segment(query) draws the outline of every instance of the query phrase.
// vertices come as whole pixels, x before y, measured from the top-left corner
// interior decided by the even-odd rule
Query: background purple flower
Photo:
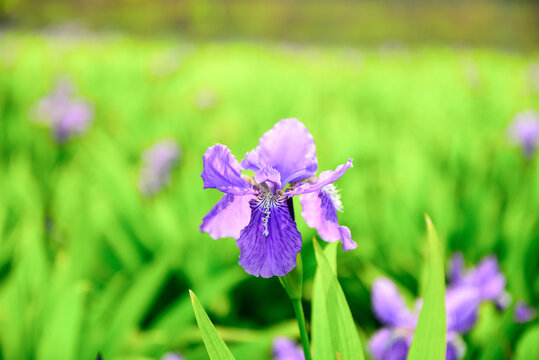
[[[55,88],[51,93],[40,100],[33,109],[33,116],[36,121],[43,123],[50,127],[52,135],[55,140],[58,144],[63,144],[74,136],[79,135],[85,132],[93,116],[93,112],[89,104],[85,101],[76,98],[74,86],[68,79],[60,79]]]
[[[422,303],[418,300],[418,305],[413,311],[408,308],[402,296],[393,282],[389,278],[382,277],[375,280],[372,287],[371,295],[373,311],[384,327],[373,334],[368,343],[368,349],[372,357],[377,360],[405,360],[413,337]],[[459,334],[470,329],[470,322],[475,320],[471,314],[475,312],[479,299],[478,293],[461,288],[446,294],[447,338],[446,359],[453,360],[462,358],[465,352],[465,348]]]
[[[515,306],[514,313],[514,318],[515,322],[519,323],[523,323],[528,322],[534,319],[536,315],[536,310],[532,307],[527,304],[524,300],[519,300]]]
[[[274,360],[304,360],[305,358],[303,351],[301,346],[291,339],[284,337],[278,337],[273,340],[272,349],[272,355]]]
[[[469,269],[465,269],[464,261],[462,253],[455,253],[451,258],[449,264],[449,278],[448,291],[461,287],[470,287],[475,289],[479,292],[481,301],[493,301],[499,308],[504,309],[508,306],[508,300],[509,296],[505,290],[506,284],[506,280],[504,275],[501,271],[497,259],[494,255],[490,255],[482,259],[477,266]]]
[[[181,354],[174,352],[170,352],[165,354],[161,357],[161,360],[185,360],[185,359]]]
[[[241,250],[239,263],[249,274],[262,277],[283,276],[296,266],[296,257],[302,246],[301,234],[297,231],[291,198],[295,195],[300,195],[300,200],[303,210],[302,214],[308,225],[316,229],[324,241],[342,241],[344,250],[354,249],[356,245],[351,238],[350,229],[338,224],[337,211],[343,211],[340,196],[333,185],[352,165],[352,159],[337,167],[335,171],[328,170],[315,177],[318,167],[314,141],[312,136],[304,125],[296,119],[283,119],[261,137],[257,148],[247,153],[240,164],[225,145],[218,144],[209,148],[203,156],[203,171],[201,175],[204,182],[204,188],[216,188],[225,194],[203,219],[200,230],[208,233],[215,239],[226,236],[235,237],[237,246]],[[251,170],[256,175],[248,177],[241,174],[242,170]]]
[[[507,131],[510,140],[522,147],[523,154],[528,158],[534,156],[535,153],[539,145],[539,116],[534,110],[527,110],[516,115],[513,121],[508,128]]]
[[[178,163],[181,153],[178,145],[174,140],[168,139],[156,143],[142,154],[142,159],[143,163],[139,177],[138,187],[141,193],[147,196],[155,195],[170,179],[170,172]]]

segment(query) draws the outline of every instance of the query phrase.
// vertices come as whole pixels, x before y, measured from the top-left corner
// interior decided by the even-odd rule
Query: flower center
[[[262,221],[264,228],[264,235],[267,236],[269,235],[269,229],[268,224],[270,217],[271,213],[271,209],[277,206],[282,206],[285,199],[284,197],[279,195],[275,195],[270,191],[264,191],[259,196],[260,203],[259,204],[259,210],[266,215],[262,216]]]

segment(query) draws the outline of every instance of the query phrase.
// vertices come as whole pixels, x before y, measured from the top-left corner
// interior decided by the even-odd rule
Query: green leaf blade
[[[539,325],[535,325],[526,331],[517,344],[515,358],[517,360],[535,359],[539,358],[539,346],[537,345],[539,342]]]
[[[426,281],[424,289],[423,305],[419,317],[417,326],[407,359],[412,360],[432,359],[433,360],[444,360],[446,351],[446,321],[445,298],[445,283],[442,247],[430,218],[426,216],[428,239],[428,253],[426,261]]]
[[[206,349],[211,360],[236,360],[220,336],[200,303],[194,292],[190,291],[191,300],[197,323],[205,345]]]
[[[313,316],[312,320],[313,328],[313,358],[318,359],[337,359],[337,355],[346,360],[360,360],[364,359],[363,351],[357,330],[350,310],[344,294],[335,273],[335,256],[337,244],[329,244],[324,252],[316,241],[314,243],[316,259],[318,264],[313,291]]]

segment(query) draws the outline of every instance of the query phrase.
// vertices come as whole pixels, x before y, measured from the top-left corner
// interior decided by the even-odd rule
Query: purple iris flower
[[[75,92],[73,84],[66,79],[62,79],[58,83],[55,89],[48,95],[40,100],[34,108],[34,113],[36,120],[49,126],[53,137],[58,144],[62,144],[66,142],[74,136],[84,133],[92,119],[93,115],[93,111],[88,103],[80,99],[75,98]]]
[[[257,148],[247,153],[240,164],[225,145],[217,144],[207,149],[203,157],[203,170],[201,176],[204,182],[204,188],[216,188],[225,194],[203,219],[200,230],[209,234],[212,238],[233,237],[241,251],[239,263],[249,274],[262,277],[283,276],[296,266],[296,257],[302,246],[301,235],[297,229],[293,211],[292,197],[299,194],[302,207],[302,215],[309,226],[316,229],[323,240],[332,242],[341,240],[344,250],[354,249],[357,245],[351,238],[350,230],[345,226],[340,226],[337,219],[337,212],[342,210],[340,196],[333,184],[337,180],[352,166],[351,158],[344,164],[337,167],[335,171],[327,170],[315,177],[318,166],[313,137],[302,123],[295,119],[283,119],[261,137]],[[254,176],[250,177],[241,174],[242,169],[254,171]]]
[[[156,143],[142,154],[143,165],[140,173],[138,186],[142,194],[149,196],[156,194],[163,186],[169,182],[171,170],[177,165],[181,153],[178,145],[174,140],[168,139]]]
[[[413,337],[422,303],[419,299],[414,310],[409,309],[395,284],[388,278],[382,277],[375,280],[371,293],[373,309],[376,317],[386,326],[374,333],[369,341],[368,349],[375,360],[402,360],[406,359]],[[469,330],[475,319],[475,314],[479,301],[479,293],[472,288],[459,288],[446,292],[447,332],[446,360],[454,360],[462,358],[465,352],[465,346],[459,334]]]
[[[510,297],[505,289],[506,285],[506,281],[505,277],[501,271],[496,257],[492,255],[483,258],[479,264],[475,268],[469,269],[465,269],[464,259],[462,253],[455,253],[451,258],[449,264],[449,284],[448,289],[452,289],[460,287],[472,287],[479,291],[481,301],[493,301],[500,309],[504,309],[509,305]]]
[[[278,337],[273,340],[272,349],[272,356],[274,360],[306,360],[301,346],[293,340],[286,337]]]
[[[529,158],[533,157],[539,145],[539,116],[534,110],[527,110],[516,115],[513,121],[507,130],[508,135],[511,140],[522,147],[522,150],[525,157]]]
[[[532,307],[527,304],[524,300],[519,300],[515,306],[514,313],[514,318],[515,322],[519,323],[523,323],[528,322],[534,319],[536,315],[536,310]]]
[[[174,352],[170,352],[165,354],[161,357],[161,360],[185,360],[185,359],[181,354]]]

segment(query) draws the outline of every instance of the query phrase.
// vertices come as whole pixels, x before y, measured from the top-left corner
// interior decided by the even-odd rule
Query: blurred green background
[[[320,170],[332,169],[352,156],[355,166],[338,182],[344,207],[340,223],[349,226],[358,249],[339,254],[339,276],[364,341],[379,326],[371,311],[369,288],[375,276],[388,275],[415,297],[423,260],[424,214],[428,212],[447,246],[446,254],[461,250],[469,264],[476,264],[485,254],[497,254],[513,299],[523,298],[536,307],[539,302],[539,169],[537,158],[528,161],[506,140],[506,128],[518,111],[539,108],[538,8],[535,2],[435,2],[271,1],[54,1],[2,0],[0,43],[0,359],[93,359],[101,351],[106,359],[159,359],[165,352],[180,351],[189,360],[207,358],[196,326],[187,290],[193,288],[238,359],[269,359],[272,338],[277,335],[298,336],[292,309],[278,280],[249,277],[237,263],[239,251],[232,239],[214,240],[198,231],[199,223],[221,195],[215,190],[202,191],[202,153],[216,142],[226,144],[239,159],[256,145],[260,136],[281,118],[298,117],[315,137]],[[96,113],[87,133],[58,147],[48,130],[29,120],[31,107],[63,76],[69,76]],[[465,338],[468,359],[511,359],[526,331],[537,329],[537,323],[515,325],[509,310],[502,314],[485,305],[477,328]],[[144,198],[137,189],[141,152],[167,136],[177,140],[184,155],[165,189],[153,198]],[[311,240],[316,234],[297,216],[304,243],[306,312],[309,317],[309,294],[315,265]]]

